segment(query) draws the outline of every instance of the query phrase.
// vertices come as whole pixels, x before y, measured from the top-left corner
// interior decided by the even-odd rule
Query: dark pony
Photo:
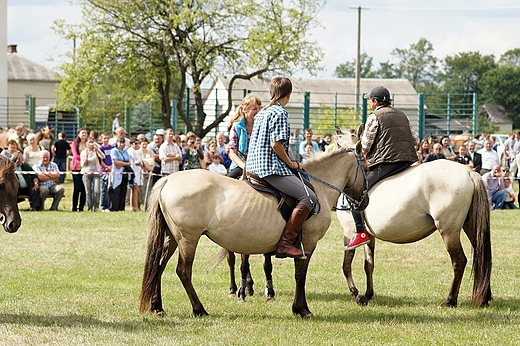
[[[14,162],[3,155],[0,155],[0,223],[6,232],[12,233],[16,232],[21,225],[21,219],[17,203],[17,197],[19,182],[14,173]]]

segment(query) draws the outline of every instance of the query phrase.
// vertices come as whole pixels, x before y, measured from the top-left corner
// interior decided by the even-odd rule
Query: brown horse
[[[17,197],[19,182],[14,172],[14,162],[3,155],[0,154],[0,223],[6,232],[13,233],[17,231],[21,225],[21,219],[17,203]]]
[[[55,129],[55,128],[50,129],[48,126],[44,126],[46,127],[42,127],[40,131],[36,134],[36,143],[41,146],[45,149],[52,153],[52,145],[54,144],[54,140],[55,138],[53,133]]]

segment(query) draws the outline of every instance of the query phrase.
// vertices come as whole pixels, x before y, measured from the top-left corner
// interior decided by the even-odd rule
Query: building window
[[[33,96],[29,95],[25,95],[25,113],[29,113],[30,111],[30,107],[31,97]]]

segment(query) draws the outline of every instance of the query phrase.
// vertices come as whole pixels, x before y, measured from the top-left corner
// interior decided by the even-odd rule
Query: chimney
[[[17,53],[17,45],[8,45],[7,50],[8,53]]]

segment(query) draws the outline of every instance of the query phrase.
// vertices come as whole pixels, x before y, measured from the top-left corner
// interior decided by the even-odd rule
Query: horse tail
[[[211,269],[213,269],[217,267],[227,256],[229,252],[229,251],[223,248],[222,248],[220,252],[217,255],[214,262],[211,267]]]
[[[473,246],[474,251],[473,260],[473,272],[474,280],[472,300],[474,306],[480,307],[488,304],[492,297],[490,285],[490,281],[492,264],[492,256],[490,236],[490,209],[485,185],[480,175],[475,172],[471,172],[470,176],[474,184],[474,191],[472,200],[464,228],[465,233],[467,234]]]
[[[168,251],[168,247],[164,241],[175,241],[172,239],[166,239],[165,235],[168,227],[160,206],[159,200],[162,189],[167,181],[165,177],[158,181],[153,188],[149,198],[148,209],[148,229],[147,252],[145,263],[141,294],[140,295],[140,313],[152,310],[151,304],[152,299],[160,283],[160,277],[162,273],[161,262]]]

